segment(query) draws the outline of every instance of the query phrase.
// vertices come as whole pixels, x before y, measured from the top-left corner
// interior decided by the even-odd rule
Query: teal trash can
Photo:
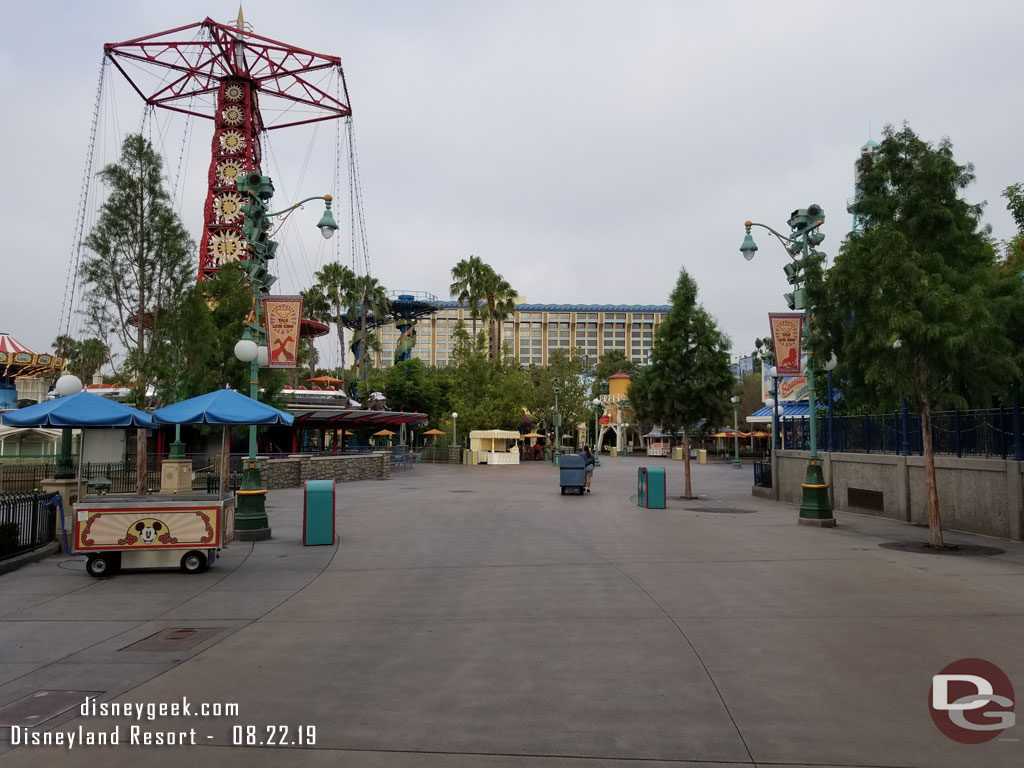
[[[651,509],[666,509],[666,482],[665,469],[658,467],[649,468],[641,466],[638,470],[638,489],[637,498],[639,507]]]
[[[303,542],[305,546],[330,545],[334,543],[335,537],[335,480],[312,480],[305,482],[303,514]]]

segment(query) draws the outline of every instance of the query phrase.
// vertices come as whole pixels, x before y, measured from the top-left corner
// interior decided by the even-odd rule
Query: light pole
[[[735,468],[742,468],[738,452],[738,405],[741,399],[737,396],[731,397],[731,402],[733,406],[734,414],[734,458],[732,466]]]
[[[235,344],[234,353],[237,359],[250,365],[250,398],[258,400],[259,370],[262,360],[261,349],[265,350],[267,341],[266,330],[260,323],[260,299],[277,279],[267,271],[267,261],[275,256],[278,244],[270,239],[271,219],[280,216],[282,221],[306,202],[319,199],[325,201],[325,211],[317,225],[324,239],[330,239],[338,228],[331,212],[332,196],[325,195],[306,198],[280,211],[268,213],[267,205],[274,192],[272,179],[255,171],[238,174],[236,188],[247,197],[247,203],[242,206],[243,218],[242,232],[247,241],[247,257],[241,263],[248,275],[252,289],[252,308],[240,341]],[[244,469],[235,518],[235,527],[240,540],[256,541],[269,539],[271,533],[265,506],[266,491],[263,487],[260,465],[256,459],[257,447],[256,425],[249,425],[249,454]]]
[[[62,429],[60,453],[59,457],[55,463],[55,470],[54,479],[59,480],[73,479],[75,476],[74,463],[71,456],[72,430],[66,427]],[[55,388],[57,396],[62,397],[69,396],[83,390],[83,385],[80,379],[72,374],[64,374],[56,381]]]
[[[453,445],[458,447],[457,434],[457,419],[458,415],[457,411],[452,413],[453,425]]]
[[[595,466],[600,466],[599,457],[598,440],[599,442],[599,418],[601,410],[601,402],[599,398],[595,397],[592,401],[592,405],[594,406],[595,418],[595,427],[593,449]]]
[[[757,226],[766,229],[780,241],[793,261],[783,267],[788,281],[794,288],[793,293],[783,294],[790,310],[804,310],[803,336],[806,341],[809,331],[809,311],[804,286],[804,262],[812,257],[821,257],[814,249],[825,239],[820,230],[825,218],[823,209],[814,203],[807,208],[794,211],[787,222],[791,230],[790,236],[784,236],[769,226],[749,221],[745,222],[746,233],[740,251],[746,260],[752,260],[758,248],[751,235],[751,228]],[[832,527],[836,524],[828,497],[828,486],[824,481],[823,471],[817,453],[815,383],[813,365],[809,363],[807,367],[810,440],[810,455],[802,488],[802,498],[798,520],[800,524]]]
[[[555,401],[553,419],[553,423],[555,430],[555,444],[552,459],[554,466],[560,466],[560,452],[559,448],[560,442],[560,432],[561,416],[558,409],[558,396],[560,392],[560,386],[556,383],[552,385]]]
[[[831,453],[834,451],[835,440],[834,439],[834,416],[833,401],[832,380],[833,372],[838,362],[833,354],[824,367],[827,373],[827,394],[828,424],[829,434],[828,432],[827,451]],[[904,435],[907,431],[904,427]]]

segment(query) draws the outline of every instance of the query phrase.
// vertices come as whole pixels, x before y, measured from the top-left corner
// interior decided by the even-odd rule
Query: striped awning
[[[33,350],[24,345],[12,336],[5,332],[0,332],[0,352],[9,353],[26,353],[32,355],[36,354]]]

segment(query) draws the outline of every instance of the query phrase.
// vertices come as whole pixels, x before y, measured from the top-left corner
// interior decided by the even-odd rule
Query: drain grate
[[[467,489],[460,489],[456,490],[451,490],[448,492],[453,493],[472,493],[476,492],[475,490]]]
[[[225,629],[225,627],[205,627],[201,628],[167,628],[125,647],[119,650],[126,651],[161,652],[188,650],[214,637]]]
[[[706,507],[698,508],[686,507],[686,511],[702,513],[735,514],[746,514],[755,513],[757,510],[743,509],[737,509],[722,507]]]
[[[0,708],[0,727],[22,726],[27,727],[38,725],[83,703],[86,698],[100,695],[103,691],[40,690],[4,706]]]

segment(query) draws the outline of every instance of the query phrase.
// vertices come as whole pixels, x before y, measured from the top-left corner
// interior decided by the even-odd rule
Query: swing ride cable
[[[354,224],[358,229],[358,238],[354,230],[354,241],[358,239],[358,244],[362,249],[362,253],[365,264],[365,274],[370,275],[370,262],[368,240],[365,222],[365,211],[362,197],[355,137],[352,119],[349,116],[346,120],[349,137],[349,155],[351,184],[353,192],[354,205],[358,220],[358,224]]]
[[[103,86],[108,62],[105,55],[101,61],[90,131],[87,144],[86,161],[80,192],[78,212],[67,273],[61,312],[61,321],[64,335],[70,335],[70,324],[74,301],[86,214],[86,210],[92,178],[93,163],[100,111],[103,100]]]

